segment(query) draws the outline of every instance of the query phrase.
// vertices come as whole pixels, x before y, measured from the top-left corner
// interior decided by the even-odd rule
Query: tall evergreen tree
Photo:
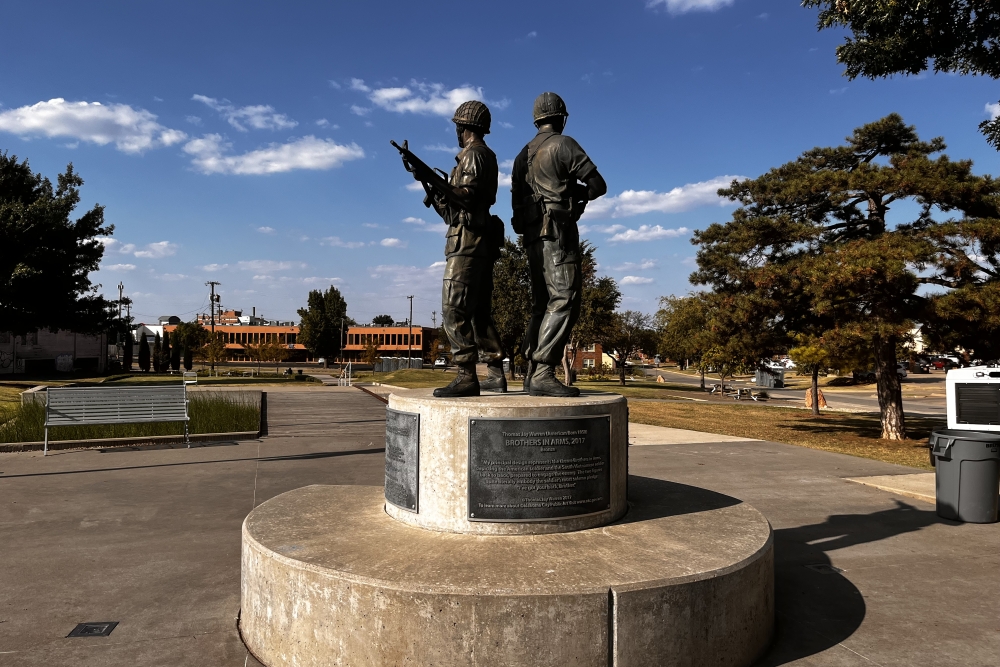
[[[170,366],[173,371],[176,372],[180,370],[182,347],[180,340],[175,331],[175,334],[172,340],[170,352]]]
[[[160,362],[161,370],[165,372],[170,370],[171,348],[170,337],[169,332],[165,330],[164,332],[161,349],[161,360]]]
[[[139,345],[138,362],[139,367],[142,372],[149,372],[150,368],[150,348],[145,335],[142,335]]]
[[[125,335],[124,346],[123,368],[124,372],[129,373],[132,371],[133,358],[134,354],[134,339],[132,331],[127,331]]]
[[[331,285],[327,291],[313,290],[308,293],[307,306],[297,311],[301,319],[297,341],[305,346],[314,358],[322,357],[328,361],[340,352],[342,323],[353,324],[353,320],[347,317],[347,303],[337,288]]]
[[[152,351],[151,362],[154,372],[160,373],[161,369],[162,355],[162,341],[159,333],[155,333],[154,343]]]

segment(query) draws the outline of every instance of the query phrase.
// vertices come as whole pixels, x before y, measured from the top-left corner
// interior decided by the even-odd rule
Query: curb
[[[119,438],[79,440],[50,441],[48,446],[49,450],[85,449],[99,449],[113,447],[161,444],[184,444],[184,435],[172,435]],[[204,434],[193,434],[188,437],[192,443],[201,442],[244,440],[251,440],[261,438],[261,432],[239,432]],[[43,451],[44,442],[0,443],[0,453]]]

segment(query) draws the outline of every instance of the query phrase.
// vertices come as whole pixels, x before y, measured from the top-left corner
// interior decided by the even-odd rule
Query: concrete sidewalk
[[[309,484],[381,485],[384,477],[384,404],[356,389],[313,386],[313,390],[269,391],[270,438],[202,447],[58,452],[46,458],[30,453],[0,455],[0,665],[228,666],[255,665],[238,637],[241,522],[252,507],[280,493]],[[1000,525],[959,524],[939,519],[927,503],[846,480],[876,476],[913,474],[910,468],[771,442],[739,440],[667,429],[670,434],[633,427],[629,473],[704,487],[749,502],[766,514],[775,529],[777,637],[761,666],[825,666],[995,667],[1000,648],[996,609],[1000,593]],[[108,638],[65,638],[77,622],[120,621]]]

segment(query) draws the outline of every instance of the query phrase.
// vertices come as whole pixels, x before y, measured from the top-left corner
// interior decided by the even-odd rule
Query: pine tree
[[[790,340],[796,334],[836,339],[839,348],[865,348],[875,364],[883,438],[897,440],[906,437],[901,388],[897,372],[897,347],[907,340],[915,323],[933,316],[920,286],[930,284],[956,288],[969,282],[968,276],[948,276],[951,250],[938,234],[950,224],[966,227],[983,215],[996,213],[997,184],[987,177],[973,176],[970,161],[954,162],[939,154],[946,147],[940,137],[925,143],[896,113],[856,129],[843,146],[807,150],[802,156],[755,179],[736,182],[719,193],[741,204],[729,221],[696,233],[693,242],[700,246],[694,283],[710,285],[748,314],[759,313],[780,325],[779,334]],[[919,213],[912,222],[892,226],[885,219],[891,205],[904,199],[916,203]],[[961,211],[963,222],[935,220],[935,214]],[[971,261],[967,248],[959,265]]]
[[[171,353],[170,340],[170,336],[168,331],[164,330],[161,348],[160,365],[161,371],[166,372],[170,370],[170,357]]]
[[[161,371],[162,351],[162,341],[159,333],[156,333],[155,336],[151,361],[154,372],[158,373]]]
[[[140,340],[138,358],[138,364],[141,371],[149,373],[150,367],[150,348],[145,335],[143,334]]]
[[[134,353],[134,342],[133,333],[130,329],[125,335],[124,349],[123,368],[124,372],[131,373]]]

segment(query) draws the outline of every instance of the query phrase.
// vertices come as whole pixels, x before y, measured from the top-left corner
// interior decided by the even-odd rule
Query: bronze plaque
[[[387,409],[386,413],[385,462],[385,497],[388,502],[402,509],[418,513],[419,485],[419,414]]]
[[[468,520],[473,521],[531,521],[568,518],[600,512],[610,509],[610,415],[559,419],[469,419]]]

